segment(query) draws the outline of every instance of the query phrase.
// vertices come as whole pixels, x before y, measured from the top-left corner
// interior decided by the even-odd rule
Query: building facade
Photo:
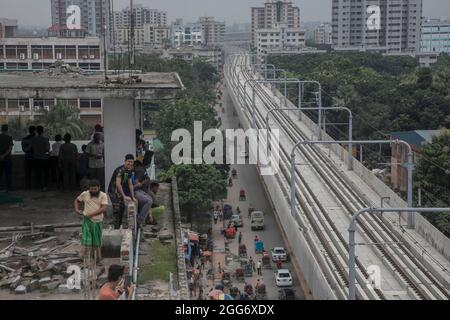
[[[450,20],[427,20],[422,22],[421,37],[421,52],[431,52],[446,53],[450,54]]]
[[[214,66],[217,70],[221,70],[223,66],[223,49],[219,46],[205,46],[203,47],[195,47],[187,48],[171,49],[165,50],[161,53],[161,57],[167,59],[180,59],[185,61],[192,62],[196,58],[200,59]]]
[[[225,22],[215,21],[213,17],[200,17],[198,22],[201,26],[204,37],[204,41],[205,45],[223,45],[225,34]]]
[[[51,8],[52,28],[59,26],[63,28],[67,25],[67,17],[68,19],[67,9],[72,5],[78,6],[80,10],[81,28],[86,30],[89,36],[106,37],[109,44],[110,26],[111,26],[110,7],[110,0],[51,0]]]
[[[170,42],[170,28],[165,26],[157,26],[149,24],[144,24],[144,26],[140,27],[134,29],[134,44],[137,46],[146,46],[144,45],[154,46],[158,47]],[[121,45],[127,44],[129,39],[130,29],[128,28],[119,28],[115,30],[115,38],[116,44]]]
[[[325,45],[331,45],[332,43],[332,28],[330,23],[324,23],[314,30],[314,40],[316,44]]]
[[[46,69],[56,62],[61,61],[74,67],[78,67],[85,70],[100,70],[104,68],[103,49],[102,41],[97,37],[75,38],[58,38],[51,37],[47,38],[5,38],[0,40],[0,70],[39,70]]]
[[[252,18],[251,22],[252,42],[252,48],[256,48],[257,29],[268,29],[273,28],[277,25],[283,24],[287,26],[287,28],[300,28],[300,11],[299,7],[293,5],[292,1],[286,0],[281,1],[273,0],[269,0],[264,5],[264,7],[252,7],[251,12]]]
[[[167,26],[167,12],[149,8],[141,5],[135,5],[133,8],[134,17],[133,15],[134,23],[134,27],[139,28],[144,27],[145,24],[148,24],[156,26]],[[115,28],[129,28],[131,24],[131,14],[130,6],[119,11],[114,12],[114,23]]]
[[[0,18],[0,39],[5,38],[15,37],[17,34],[18,25],[17,20],[13,19]]]
[[[171,25],[171,39],[172,47],[177,48],[188,46],[201,46],[205,44],[204,33],[203,35],[202,26],[198,23],[183,23],[182,19],[177,19],[177,21]]]
[[[287,50],[298,50],[305,46],[305,33],[298,28],[290,28],[286,25],[282,24],[273,28],[262,29],[258,29],[256,33],[256,44],[257,56],[262,59],[270,52],[274,51]]]
[[[367,51],[371,50],[385,53],[418,52],[420,48],[420,41],[422,9],[422,0],[332,0],[332,30],[333,46],[335,50],[354,50]]]

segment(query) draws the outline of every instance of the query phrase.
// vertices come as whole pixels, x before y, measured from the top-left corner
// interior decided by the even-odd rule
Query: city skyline
[[[169,2],[162,0],[136,0],[134,4],[141,4],[156,9],[167,11],[169,23],[173,21],[177,18],[182,18],[187,21],[196,21],[199,16],[213,16],[219,20],[225,20],[228,25],[236,23],[250,23],[251,13],[250,7],[263,5],[266,0],[246,0],[248,1],[234,0],[223,1],[215,0],[194,0],[190,1],[180,0],[173,0]],[[5,0],[0,3],[0,17],[16,19],[19,21],[19,26],[31,26],[48,27],[51,23],[51,18],[50,1],[46,0]],[[293,3],[300,7],[301,22],[316,21],[322,22],[331,21],[331,0],[321,0],[312,2],[307,0],[294,0]],[[424,0],[424,5],[423,16],[433,18],[450,18],[450,5],[448,0]],[[119,10],[125,7],[129,4],[129,0],[114,0],[114,9]],[[30,10],[24,11],[25,6]]]

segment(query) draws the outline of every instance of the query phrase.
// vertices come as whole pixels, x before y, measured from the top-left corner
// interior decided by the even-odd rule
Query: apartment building
[[[331,45],[332,43],[332,30],[331,23],[322,23],[321,25],[314,30],[314,40],[316,44],[323,45]]]
[[[305,47],[305,32],[300,30],[299,28],[289,28],[286,24],[282,24],[271,28],[261,29],[257,29],[256,34],[256,49],[257,57],[262,61],[268,53],[282,50],[286,51],[299,50]]]
[[[0,18],[0,39],[4,38],[15,37],[17,34],[18,25],[17,20],[13,19]]]
[[[182,19],[178,19],[171,25],[171,37],[172,47],[177,48],[188,46],[200,46],[205,44],[204,34],[203,33],[201,24],[197,23],[183,23]]]
[[[356,50],[365,51],[369,50],[387,53],[418,52],[420,48],[420,40],[422,9],[422,0],[333,0],[332,5],[332,30],[333,46],[335,50]]]
[[[450,54],[450,20],[444,20],[433,19],[429,20],[422,21],[421,38],[421,52],[430,52],[445,53]]]
[[[174,48],[165,50],[161,52],[161,57],[167,59],[180,59],[185,61],[192,62],[195,57],[213,65],[217,70],[222,70],[223,64],[223,49],[219,46],[205,46],[203,47],[196,47]]]
[[[64,38],[49,37],[45,38],[8,38],[0,39],[0,70],[39,70],[46,69],[56,62],[61,61],[75,67],[78,67],[85,70],[100,70],[104,68],[103,49],[102,41],[97,37],[73,38]]]
[[[288,0],[279,1],[273,0],[265,1],[264,7],[252,7],[251,12],[252,18],[251,22],[252,42],[252,49],[256,48],[257,29],[268,29],[273,28],[277,25],[283,24],[287,26],[287,28],[300,28],[300,11],[299,7],[293,5],[293,2]]]
[[[167,26],[167,12],[149,8],[138,4],[133,6],[133,12],[134,26],[137,28],[142,28],[146,24],[157,26]],[[129,28],[131,24],[131,13],[130,6],[119,11],[114,11],[114,24],[115,28]]]
[[[204,37],[204,41],[205,45],[223,45],[225,34],[225,22],[215,21],[213,17],[200,17],[198,22],[201,26]]]
[[[134,29],[134,44],[137,46],[151,45],[154,46],[161,46],[170,40],[170,28],[165,26],[157,26],[149,24],[144,24],[143,26]],[[116,44],[121,45],[127,44],[129,38],[130,32],[130,28],[119,28],[115,30],[115,38]]]
[[[89,36],[103,37],[105,35],[109,44],[110,27],[111,23],[110,16],[110,0],[51,0],[51,11],[52,27],[60,26],[63,29],[67,24],[67,9],[71,6],[76,5],[80,10],[81,28],[86,30]]]

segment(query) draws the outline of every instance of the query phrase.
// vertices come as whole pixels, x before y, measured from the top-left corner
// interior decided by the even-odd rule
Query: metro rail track
[[[373,250],[385,266],[413,299],[449,299],[449,293],[423,265],[403,243],[401,238],[393,234],[380,216],[363,216],[358,219],[359,234],[368,242],[373,243]],[[320,264],[327,263],[329,270],[335,269],[333,282],[342,288],[348,287],[347,266],[348,244],[328,214],[312,191],[306,180],[296,167],[296,184],[301,187],[296,192],[296,198],[303,212],[327,256]],[[373,206],[370,200],[358,193],[347,177],[329,160],[317,146],[303,145],[296,153],[309,163],[309,167],[325,186],[349,217],[360,208],[364,207]],[[286,112],[272,114],[273,120],[277,122],[279,127],[293,143],[308,139]],[[365,280],[369,277],[361,261],[357,260],[357,280],[359,284],[357,292],[359,299],[387,299],[382,291],[377,289],[373,290],[362,289],[366,287]],[[280,147],[280,166],[284,179],[280,184],[285,194],[289,197],[289,191],[286,186],[289,186],[290,170],[286,164],[290,163],[290,150]],[[255,84],[256,96],[267,110],[278,106],[268,91],[267,87]],[[256,108],[257,128],[265,129],[265,120],[260,108]],[[245,106],[251,106],[250,96],[247,91],[243,94]],[[248,71],[242,70],[245,80],[254,79],[254,75]],[[251,120],[251,111],[246,107],[244,111],[249,121]],[[337,290],[337,296],[341,298],[344,291]],[[386,246],[382,243],[395,243],[395,246]],[[237,89],[242,92],[243,88],[238,85]],[[312,244],[317,247],[317,242]],[[245,59],[242,55],[240,59]]]

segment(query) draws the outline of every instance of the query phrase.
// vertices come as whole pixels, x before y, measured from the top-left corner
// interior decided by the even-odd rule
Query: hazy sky
[[[207,15],[214,16],[218,19],[225,20],[228,24],[246,22],[250,22],[250,6],[260,6],[266,0],[135,0],[134,3],[139,3],[150,7],[168,11],[169,22],[179,17],[189,21],[196,21],[198,16]],[[19,25],[38,25],[46,27],[50,25],[50,0],[0,0],[0,17],[5,17],[14,18],[19,20]],[[329,21],[331,18],[331,0],[294,0],[293,2],[301,8],[301,21]],[[450,0],[423,0],[424,6],[424,15],[428,17],[445,18],[450,18]],[[129,4],[129,0],[114,0],[115,9],[124,7]]]

